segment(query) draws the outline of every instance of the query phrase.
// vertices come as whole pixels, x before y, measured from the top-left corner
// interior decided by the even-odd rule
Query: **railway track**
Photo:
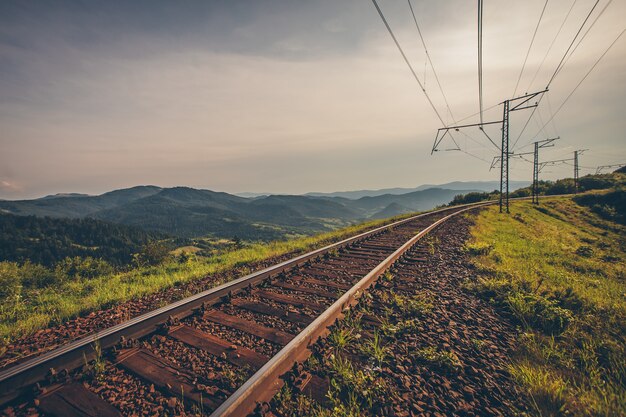
[[[423,236],[452,216],[485,205],[481,204],[445,209],[413,217],[367,232],[200,293],[63,346],[0,372],[0,403],[6,414],[71,416],[168,415],[191,415],[236,416],[248,414],[270,399],[283,383],[280,377],[310,354],[308,349],[367,289],[381,275]],[[309,376],[298,382],[302,389],[321,390],[325,382]],[[429,255],[425,253],[411,253],[413,263]]]

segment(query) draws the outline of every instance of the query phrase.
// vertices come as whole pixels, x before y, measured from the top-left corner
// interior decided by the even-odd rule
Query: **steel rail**
[[[338,319],[342,317],[344,312],[357,303],[361,295],[390,267],[417,242],[430,232],[451,218],[470,210],[494,204],[494,201],[480,203],[458,210],[435,222],[415,235],[366,275],[285,346],[210,415],[210,417],[233,417],[247,415],[253,411],[257,403],[270,400],[283,384],[280,377],[291,369],[294,363],[306,359],[311,353],[309,349],[319,338],[325,336],[329,332],[328,328]]]
[[[43,380],[50,370],[76,369],[95,357],[93,345],[97,341],[103,350],[114,346],[123,338],[139,338],[156,331],[159,325],[167,320],[171,316],[179,319],[191,315],[194,309],[201,307],[203,303],[217,302],[223,297],[231,295],[295,267],[322,256],[330,250],[341,248],[376,235],[394,227],[425,217],[449,211],[482,206],[490,203],[480,202],[449,207],[424,213],[401,220],[364,232],[253,273],[244,276],[149,312],[119,324],[71,342],[26,361],[0,371],[0,406],[20,396],[30,387]]]

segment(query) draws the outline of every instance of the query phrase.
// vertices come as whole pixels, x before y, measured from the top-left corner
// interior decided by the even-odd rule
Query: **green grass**
[[[0,357],[4,354],[6,343],[52,325],[64,322],[75,317],[115,305],[133,299],[157,292],[164,289],[237,268],[242,273],[249,272],[248,265],[285,254],[297,254],[305,252],[411,215],[405,215],[390,219],[372,221],[315,236],[275,242],[248,244],[241,248],[232,247],[209,256],[195,256],[191,254],[182,262],[178,259],[170,259],[159,265],[137,268],[126,272],[114,273],[88,278],[77,278],[63,277],[50,284],[35,287],[27,285],[25,277],[20,275],[26,271],[19,265],[11,262],[0,262]],[[211,284],[216,286],[223,282],[215,280]],[[181,291],[180,297],[191,295]],[[29,270],[36,270],[35,266],[31,266]]]
[[[578,205],[567,197],[546,201],[537,207],[528,202],[514,203],[511,215],[500,215],[495,207],[481,211],[472,230],[472,240],[465,246],[477,268],[477,278],[467,283],[465,287],[511,313],[521,328],[517,351],[511,365],[511,374],[532,397],[537,415],[611,416],[626,415],[626,227],[605,220],[589,208]]]

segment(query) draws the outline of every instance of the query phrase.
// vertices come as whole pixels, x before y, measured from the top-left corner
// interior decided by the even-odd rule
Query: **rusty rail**
[[[302,361],[310,355],[309,347],[315,343],[319,338],[328,334],[328,329],[336,320],[341,318],[344,312],[357,303],[361,295],[389,268],[407,251],[417,242],[434,229],[451,218],[472,209],[493,204],[495,202],[483,202],[457,211],[437,221],[421,231],[398,249],[372,270],[336,301],[259,370],[211,414],[211,417],[228,417],[245,416],[253,411],[257,403],[270,400],[283,384],[280,377],[291,369],[294,363]]]
[[[424,213],[391,223],[326,246],[278,264],[242,277],[216,287],[178,301],[166,306],[134,318],[120,324],[84,337],[36,357],[6,369],[0,372],[0,406],[20,396],[36,383],[43,380],[51,368],[73,370],[85,364],[85,362],[94,358],[93,343],[97,340],[102,349],[111,348],[123,338],[140,338],[157,330],[158,325],[166,321],[170,316],[179,319],[191,315],[195,309],[200,307],[204,304],[218,301],[223,297],[235,294],[268,278],[277,276],[283,272],[317,258],[334,249],[338,249],[377,235],[388,229],[434,214],[468,209],[494,203],[492,202],[482,202],[445,208]]]

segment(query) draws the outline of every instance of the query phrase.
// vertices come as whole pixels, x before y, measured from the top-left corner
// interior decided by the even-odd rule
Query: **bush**
[[[29,288],[35,288],[39,289],[48,287],[58,282],[57,277],[53,271],[40,264],[34,264],[27,260],[20,268],[20,275],[23,286]]]
[[[136,265],[140,267],[144,266],[161,264],[163,262],[168,258],[170,254],[170,250],[164,243],[160,242],[150,242],[142,248],[142,251],[133,255],[133,260]]]
[[[83,258],[79,257],[69,257],[58,263],[55,269],[56,276],[59,281],[63,281],[68,278],[73,279],[77,279],[92,278],[109,274],[114,271],[113,267],[107,262],[103,260],[90,257]]]
[[[20,291],[21,281],[19,273],[19,265],[14,262],[0,262],[0,299],[5,300],[14,296]]]

